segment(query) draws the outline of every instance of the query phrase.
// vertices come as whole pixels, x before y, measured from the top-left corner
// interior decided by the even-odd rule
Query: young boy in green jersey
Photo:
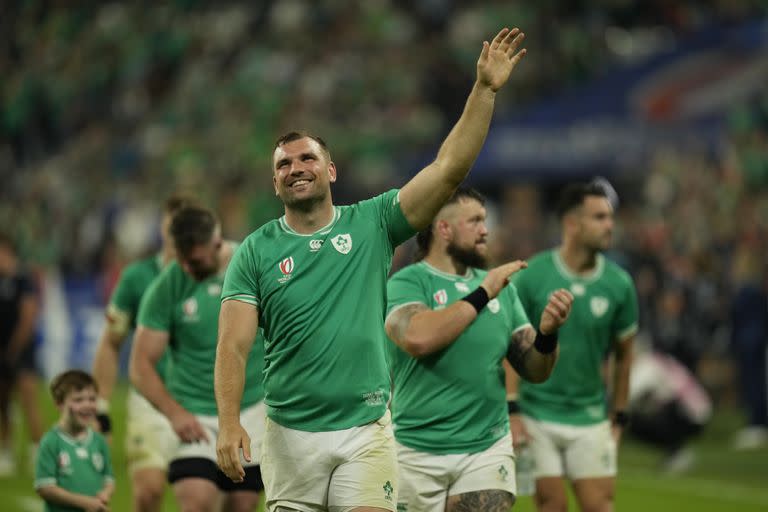
[[[37,492],[45,501],[45,512],[66,512],[75,511],[98,512],[109,510],[109,504],[114,488],[114,481],[108,448],[104,437],[89,426],[94,423],[97,406],[97,386],[92,376],[80,370],[69,370],[56,377],[50,387],[53,398],[61,414],[58,423],[43,436],[37,456],[34,486]]]

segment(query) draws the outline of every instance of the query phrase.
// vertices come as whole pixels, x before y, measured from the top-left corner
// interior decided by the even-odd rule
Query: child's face
[[[85,429],[94,421],[97,408],[97,395],[96,390],[92,387],[87,387],[80,390],[70,391],[66,396],[63,402],[59,404],[59,408],[64,418],[73,427],[80,429]]]

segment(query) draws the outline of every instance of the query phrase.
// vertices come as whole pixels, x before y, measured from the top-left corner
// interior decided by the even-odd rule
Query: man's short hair
[[[206,244],[211,241],[218,222],[213,212],[208,209],[198,205],[184,206],[173,215],[170,227],[170,234],[175,248],[179,255],[184,256],[189,254],[195,247]]]
[[[309,138],[317,142],[330,160],[330,151],[325,141],[321,137],[304,131],[291,131],[281,136],[277,139],[273,148],[273,151],[282,145],[305,138]]]
[[[193,195],[182,193],[170,195],[164,202],[163,207],[163,213],[172,216],[182,208],[186,206],[198,205],[199,201]]]
[[[429,226],[417,233],[416,238],[417,247],[416,260],[419,261],[427,255],[431,247],[434,235],[433,234],[434,220]],[[485,197],[473,188],[465,187],[459,187],[443,206],[442,208],[466,199],[474,200],[483,205],[485,204]]]
[[[608,198],[606,191],[603,186],[596,182],[592,181],[587,183],[575,183],[567,185],[561,193],[557,208],[557,216],[562,219],[567,214],[583,205],[585,199],[590,196],[595,196]]]
[[[50,385],[50,390],[55,403],[60,404],[64,402],[66,398],[70,393],[80,391],[87,388],[92,388],[98,392],[98,386],[94,378],[87,372],[80,370],[67,370],[54,378]]]

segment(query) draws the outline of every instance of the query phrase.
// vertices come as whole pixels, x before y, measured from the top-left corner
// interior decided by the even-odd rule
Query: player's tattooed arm
[[[443,309],[439,310],[432,310],[423,303],[413,303],[404,305],[394,310],[387,318],[385,322],[385,329],[389,338],[406,352],[413,357],[423,357],[436,352],[446,347],[456,339],[476,317],[477,313],[473,306],[465,301],[458,301]]]
[[[428,310],[428,307],[422,303],[413,303],[402,306],[391,313],[386,319],[385,328],[388,335],[395,343],[402,347],[405,343],[409,325],[413,316],[422,311]]]
[[[507,359],[517,373],[523,378],[531,382],[538,383],[545,381],[549,376],[557,358],[557,350],[549,354],[543,354],[533,348],[536,337],[536,332],[530,325],[514,332],[509,345],[507,353]]]

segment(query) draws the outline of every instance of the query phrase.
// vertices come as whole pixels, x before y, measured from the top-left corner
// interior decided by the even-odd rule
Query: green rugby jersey
[[[141,298],[152,282],[162,272],[162,259],[160,255],[155,255],[132,263],[125,267],[121,273],[117,284],[111,296],[107,309],[107,322],[127,321],[130,328],[135,329]],[[167,371],[168,359],[168,353],[166,350],[156,367],[159,374],[164,379]]]
[[[108,482],[114,481],[109,450],[103,435],[89,429],[84,439],[75,439],[56,426],[47,432],[41,440],[37,454],[34,484],[35,489],[55,485],[71,492],[89,496],[96,496]],[[45,502],[46,512],[68,512],[77,511],[82,509]]]
[[[389,380],[384,351],[388,342],[383,327],[386,298],[386,281],[395,247],[414,234],[400,208],[397,189],[349,206],[335,206],[333,218],[327,226],[310,235],[298,234],[287,225],[284,217],[266,224],[250,235],[240,247],[227,271],[222,300],[237,300],[257,306],[266,339],[265,400],[270,418],[286,427],[306,431],[333,431],[366,424],[383,416],[389,397]]]
[[[187,274],[178,263],[170,264],[153,283],[141,303],[138,322],[142,326],[157,330],[168,332],[170,337],[169,350],[172,363],[165,382],[170,393],[177,402],[190,412],[202,415],[217,415],[217,409],[214,393],[214,368],[216,353],[220,299],[224,275],[220,273],[209,277],[202,281],[197,281]],[[245,389],[240,408],[247,408],[263,399],[264,342],[259,333],[247,360]]]
[[[394,393],[391,406],[396,438],[400,443],[414,449],[436,454],[475,453],[486,449],[509,432],[504,371],[502,364],[513,332],[531,325],[519,300],[514,285],[509,285],[486,306],[477,317],[455,341],[440,351],[421,358],[412,357],[391,341],[388,346],[394,382]],[[479,269],[469,269],[464,277],[441,272],[423,261],[400,270],[388,282],[388,315],[405,305],[419,302],[434,310],[441,309],[457,301],[479,286],[487,272]]]
[[[605,386],[601,373],[601,365],[611,350],[614,342],[625,339],[636,333],[638,326],[638,307],[635,287],[629,274],[599,254],[595,270],[589,275],[576,275],[566,267],[556,248],[539,254],[529,260],[527,269],[514,276],[513,281],[517,287],[520,299],[529,317],[538,318],[546,305],[550,294],[561,287],[573,293],[574,299],[569,318],[559,330],[560,355],[551,376],[546,382],[537,385],[520,380],[519,403],[524,413],[541,420],[574,425],[594,424],[606,419]]]

